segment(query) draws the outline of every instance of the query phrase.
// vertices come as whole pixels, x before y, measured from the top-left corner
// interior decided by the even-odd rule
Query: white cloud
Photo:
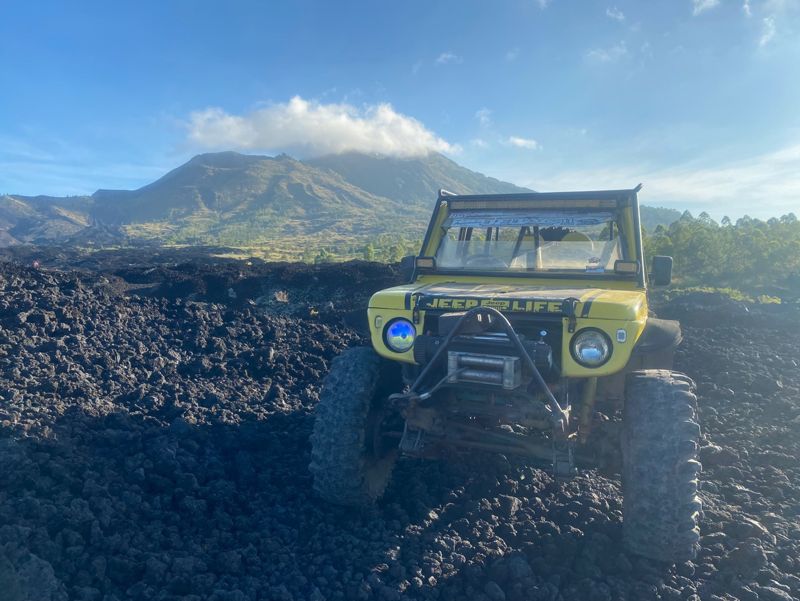
[[[766,0],[762,3],[758,3],[758,12],[765,15],[760,24],[760,35],[758,39],[758,46],[762,48],[771,43],[779,36],[788,39],[791,35],[796,39],[798,18],[800,11],[800,0]],[[750,16],[750,0],[745,0],[746,6],[742,9]]]
[[[541,10],[543,10],[547,8],[551,2],[551,0],[535,0],[535,2]]]
[[[640,47],[636,53],[636,57],[639,68],[646,68],[649,62],[653,60],[654,56],[653,48],[649,42],[645,41]]]
[[[508,51],[505,55],[505,59],[506,61],[511,62],[515,60],[519,55],[519,48],[515,48],[513,49]]]
[[[459,64],[463,62],[463,58],[449,51],[440,54],[434,62],[438,65],[455,64]]]
[[[606,8],[606,16],[610,18],[621,22],[625,20],[625,16],[623,12],[615,6]]]
[[[692,0],[693,10],[693,14],[695,16],[714,8],[720,4],[720,0]]]
[[[482,127],[487,127],[491,126],[492,122],[491,116],[493,112],[489,109],[484,107],[475,112],[475,117],[479,122]]]
[[[390,104],[385,103],[358,108],[348,104],[323,104],[296,96],[287,103],[275,104],[241,115],[233,115],[214,107],[194,112],[190,116],[188,126],[188,138],[193,145],[206,148],[293,152],[299,156],[307,156],[354,151],[400,156],[420,156],[432,151],[454,153],[460,149],[434,134],[416,119],[396,112]]]
[[[744,0],[742,7],[742,10],[746,17],[750,18],[752,15],[750,0]]]
[[[474,147],[484,149],[482,148],[486,148],[490,145],[484,139],[480,138],[475,138],[471,140],[470,141],[470,145]]]
[[[530,149],[536,149],[540,147],[539,143],[536,140],[514,136],[510,136],[506,142],[511,145],[519,148]]]
[[[762,47],[766,46],[774,37],[776,33],[776,28],[775,21],[774,17],[770,16],[764,18],[762,22],[762,31],[761,35],[759,39],[759,46]]]
[[[606,63],[615,62],[627,54],[628,51],[624,40],[607,48],[598,48],[589,50],[586,54],[587,59],[593,62]]]
[[[790,212],[800,213],[800,179],[796,175],[800,170],[800,143],[776,151],[711,166],[688,164],[657,169],[635,166],[608,167],[592,170],[570,171],[544,175],[531,183],[525,178],[516,178],[520,183],[538,190],[628,188],[640,182],[645,184],[641,197],[643,203],[653,205],[668,204],[695,210],[706,210],[719,217],[726,214],[732,217],[748,214],[759,217],[777,216]]]
[[[766,0],[765,5],[765,9],[769,12],[781,12],[800,9],[800,1],[796,0]]]

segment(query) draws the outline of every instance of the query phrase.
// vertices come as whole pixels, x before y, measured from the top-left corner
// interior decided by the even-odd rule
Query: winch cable
[[[534,362],[526,350],[513,327],[505,316],[499,310],[489,307],[477,307],[471,310],[477,310],[488,313],[499,320],[509,338],[514,344],[519,354],[523,359],[531,372],[536,383],[545,395],[552,413],[551,416],[554,426],[560,426],[561,432],[566,432],[568,421],[568,414],[560,405],[554,396]]]
[[[443,352],[449,345],[452,339],[459,330],[472,309],[461,317],[456,324],[448,334],[443,342],[409,388],[408,393],[397,393],[389,396],[389,401],[395,401],[403,399],[426,399],[448,379],[451,374],[447,374],[444,378],[431,389],[424,393],[418,394],[418,389],[438,361]]]
[[[468,320],[476,320],[482,315],[489,317],[489,324],[493,319],[497,319],[532,374],[535,382],[545,395],[549,407],[551,411],[551,417],[554,427],[558,427],[563,434],[566,430],[568,422],[568,414],[560,405],[552,393],[547,384],[508,320],[500,311],[491,307],[475,307],[468,310],[461,316],[432,357],[411,386],[408,393],[391,396],[395,398],[418,398],[422,395],[417,394],[418,388],[438,362],[454,337]],[[442,385],[443,381],[433,388],[437,388]],[[427,399],[433,391],[428,392],[426,397]]]

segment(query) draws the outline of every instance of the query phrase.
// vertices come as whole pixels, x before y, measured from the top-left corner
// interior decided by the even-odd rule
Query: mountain
[[[680,219],[682,213],[675,209],[660,207],[640,206],[641,222],[643,228],[648,231],[654,231],[659,225],[668,226],[672,223]]]
[[[372,194],[347,181],[334,172],[318,168],[284,155],[276,157],[256,156],[225,152],[197,156],[153,183],[134,191],[98,191],[93,197],[95,202],[92,215],[100,223],[121,224],[130,237],[182,243],[209,242],[236,244],[268,243],[276,239],[318,237],[337,239],[347,236],[363,237],[371,234],[390,216],[409,210],[401,200]],[[421,218],[422,210],[412,211],[414,218]]]
[[[4,246],[33,241],[44,243],[57,242],[86,228],[89,224],[89,213],[90,197],[49,197],[45,196],[23,197],[4,195],[0,197],[0,245]]]
[[[435,153],[419,158],[397,158],[351,152],[311,159],[307,163],[316,167],[330,170],[362,189],[379,196],[397,199],[431,208],[439,189],[465,194],[530,192],[531,190],[492,178],[465,168],[440,154]]]
[[[175,221],[194,216],[218,216],[225,221],[234,221],[266,211],[277,213],[287,218],[324,219],[325,215],[338,215],[342,211],[371,209],[375,205],[385,204],[390,199],[377,197],[346,181],[337,174],[320,170],[285,155],[275,157],[244,155],[232,152],[198,155],[153,183],[134,191],[100,190],[94,196],[96,201],[95,214],[102,219],[115,222],[132,223],[166,220]]]
[[[54,197],[0,196],[0,246],[23,243],[95,246],[147,243],[206,244],[237,246],[259,245],[274,248],[280,257],[292,258],[324,246],[351,250],[379,237],[382,243],[403,238],[407,245],[416,244],[424,229],[439,187],[458,193],[519,193],[529,190],[471,171],[436,153],[416,158],[394,158],[356,153],[325,156],[301,162],[286,155],[273,157],[224,152],[198,155],[152,183],[136,190],[99,190],[90,196]],[[643,221],[651,226],[673,216],[665,209],[649,218],[643,207]],[[402,228],[398,230],[398,217],[402,217]]]

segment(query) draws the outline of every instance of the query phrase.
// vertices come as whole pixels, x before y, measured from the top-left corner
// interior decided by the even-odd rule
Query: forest
[[[643,232],[646,256],[667,255],[674,257],[674,285],[681,287],[705,287],[731,289],[752,297],[774,297],[786,300],[797,300],[800,296],[800,220],[792,213],[765,221],[746,216],[734,221],[724,217],[719,223],[704,212],[695,218],[687,211],[679,219],[668,226],[658,226],[653,232]]]

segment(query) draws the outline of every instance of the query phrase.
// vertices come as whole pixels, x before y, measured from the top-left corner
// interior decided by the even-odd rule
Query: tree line
[[[744,216],[734,222],[726,217],[718,223],[705,212],[696,217],[687,211],[670,225],[660,225],[643,230],[646,256],[667,255],[674,257],[674,280],[677,287],[698,287],[731,288],[752,296],[767,295],[790,299],[800,299],[800,220],[792,213],[765,221]],[[303,241],[295,247],[289,244],[284,253],[304,262],[316,263],[354,259],[391,263],[418,252],[423,232],[419,227],[401,234],[389,233],[340,239],[323,246],[312,240]],[[235,246],[241,244],[241,238],[257,238],[256,245],[263,239],[265,232],[248,224],[241,229],[219,232],[212,243]],[[205,243],[209,243],[209,233],[200,235]]]
[[[746,216],[733,222],[726,216],[719,223],[703,212],[696,219],[687,211],[679,219],[668,226],[658,226],[654,231],[644,233],[646,256],[667,255],[674,257],[674,278],[678,286],[694,286],[732,288],[755,296],[763,294],[793,299],[800,297],[800,221],[793,213],[764,221]]]
[[[679,287],[731,288],[752,296],[768,295],[788,299],[800,299],[800,221],[794,213],[764,221],[746,216],[734,221],[726,217],[717,222],[704,212],[696,217],[686,210],[680,218],[667,226],[659,225],[653,230],[643,232],[646,257],[651,258],[655,255],[668,255],[674,258],[674,284]],[[397,262],[402,256],[418,252],[421,239],[384,234],[376,237],[365,244],[345,249],[343,254],[372,261]]]

